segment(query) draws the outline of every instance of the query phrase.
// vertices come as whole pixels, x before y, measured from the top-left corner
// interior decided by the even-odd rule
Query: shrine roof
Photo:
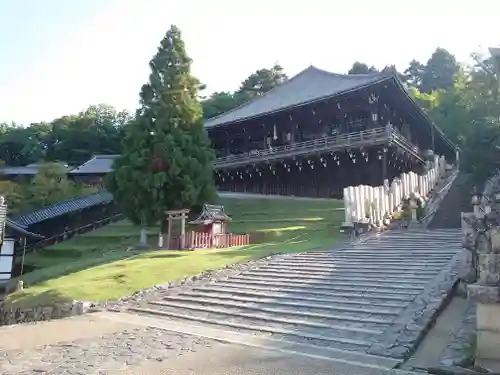
[[[79,166],[71,170],[69,174],[75,175],[80,174],[104,174],[108,173],[112,171],[113,161],[120,155],[94,155],[91,159]]]
[[[214,205],[204,204],[203,209],[198,218],[188,223],[191,224],[208,224],[212,223],[216,221],[230,221],[231,219],[224,211],[224,205]]]
[[[393,77],[393,75],[388,73],[355,74],[349,75],[332,73],[310,66],[282,84],[274,88],[267,93],[229,111],[205,121],[205,127],[209,128],[221,125],[240,121],[313,102],[363,88]]]

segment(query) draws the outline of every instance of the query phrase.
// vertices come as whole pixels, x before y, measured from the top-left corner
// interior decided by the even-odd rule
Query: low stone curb
[[[460,254],[456,254],[445,269],[443,269],[433,281],[406,309],[403,313],[381,337],[379,342],[375,343],[369,349],[367,353],[382,356],[389,356],[395,358],[407,359],[411,355],[425,335],[435,322],[439,314],[448,303],[453,295],[453,292],[459,280],[460,260]]]
[[[31,323],[41,321],[45,321],[81,315],[92,312],[96,305],[92,302],[76,301],[69,303],[56,304],[49,306],[22,307],[11,307],[3,305],[0,309],[0,326],[12,325],[22,323]]]

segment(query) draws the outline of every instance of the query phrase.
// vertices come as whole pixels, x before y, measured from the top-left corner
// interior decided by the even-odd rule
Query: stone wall
[[[496,176],[486,182],[482,199],[474,198],[474,213],[462,213],[463,239],[464,248],[471,252],[468,258],[469,264],[469,274],[463,278],[467,283],[467,297],[476,304],[476,325],[477,329],[476,342],[475,364],[489,370],[496,371],[500,368],[500,202],[496,196],[500,182],[500,178]]]
[[[77,315],[81,315],[89,311],[93,304],[86,302],[75,301],[71,303],[54,304],[50,306],[20,307],[4,305],[0,307],[0,325],[11,325],[15,324],[49,320],[63,318]]]

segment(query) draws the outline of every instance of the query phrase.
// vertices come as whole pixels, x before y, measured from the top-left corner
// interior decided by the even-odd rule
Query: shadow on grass
[[[153,254],[150,255],[148,254],[145,256],[150,259],[161,259],[176,258],[183,257],[189,254],[191,252],[185,252],[183,253],[171,253]]]
[[[57,290],[49,289],[34,296],[24,291],[19,291],[14,294],[10,294],[6,296],[5,304],[1,307],[6,309],[15,308],[27,308],[39,306],[45,306],[43,307],[59,305],[68,304],[73,303],[73,299],[70,298],[61,294]],[[46,301],[50,301],[49,305]]]
[[[215,250],[211,255],[230,258],[245,258],[241,261],[260,259],[269,256],[281,254],[314,251],[325,249],[334,245],[336,241],[335,239],[323,239],[319,241],[315,241],[308,238],[302,238],[302,236],[298,236],[292,239],[289,239],[285,242],[273,242],[250,245],[242,247],[229,248],[225,250]]]
[[[48,267],[40,268],[15,278],[13,280],[22,279],[25,286],[32,286],[47,280],[61,277],[93,267],[104,265],[108,263],[131,258],[141,254],[141,252],[136,252],[118,251],[102,256],[95,256],[97,257],[79,259],[72,262],[65,262],[61,264]]]

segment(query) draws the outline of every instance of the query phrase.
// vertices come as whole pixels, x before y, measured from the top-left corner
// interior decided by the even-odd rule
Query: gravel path
[[[2,374],[23,375],[40,373],[55,375],[83,375],[108,374],[126,370],[133,367],[146,366],[150,363],[157,363],[178,358],[187,353],[195,352],[202,348],[209,348],[217,342],[201,338],[150,328],[144,329],[134,328],[97,337],[42,345],[27,350],[13,349],[0,351],[0,368]]]

